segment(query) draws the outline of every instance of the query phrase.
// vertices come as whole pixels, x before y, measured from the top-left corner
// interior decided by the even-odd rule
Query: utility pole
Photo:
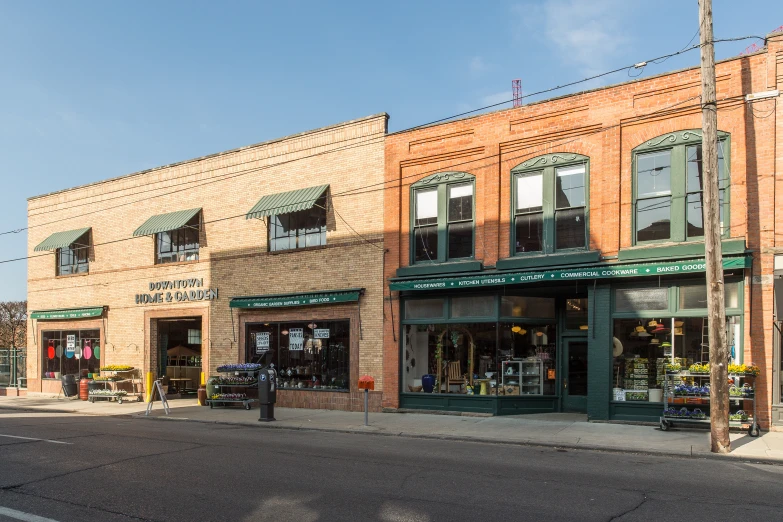
[[[727,369],[729,357],[726,335],[724,289],[721,240],[718,161],[716,83],[712,10],[712,0],[699,0],[700,41],[702,92],[702,125],[703,213],[704,225],[709,339],[710,385],[711,452],[730,453],[729,422],[729,390]]]

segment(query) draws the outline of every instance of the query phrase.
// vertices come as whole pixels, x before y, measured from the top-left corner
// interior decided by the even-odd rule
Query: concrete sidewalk
[[[276,422],[264,423],[258,421],[259,409],[219,408],[212,409],[197,405],[195,400],[170,400],[171,414],[166,416],[159,402],[154,402],[151,417],[145,417],[146,403],[125,402],[121,405],[113,402],[96,402],[38,397],[0,397],[0,419],[3,409],[22,410],[33,413],[60,412],[105,416],[128,415],[136,418],[234,424],[270,429],[293,429],[344,432],[496,443],[519,444],[681,456],[715,456],[709,452],[709,432],[705,430],[676,429],[664,432],[653,426],[595,422],[588,422],[583,414],[552,414],[488,417],[408,413],[370,413],[370,426],[364,426],[364,413],[338,411],[276,408]],[[732,453],[728,457],[783,463],[783,432],[763,432],[761,437],[753,438],[743,432],[732,433]]]

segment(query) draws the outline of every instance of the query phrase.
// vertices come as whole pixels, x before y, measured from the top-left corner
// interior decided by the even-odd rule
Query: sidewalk
[[[198,406],[195,400],[170,400],[171,414],[165,415],[159,402],[154,402],[151,417],[145,417],[146,403],[125,402],[121,405],[111,402],[95,402],[35,397],[0,397],[0,419],[4,410],[25,410],[33,413],[62,412],[102,416],[129,415],[135,418],[237,424],[266,429],[293,429],[375,434],[381,435],[529,445],[682,456],[716,456],[709,452],[709,433],[705,430],[674,429],[664,433],[656,427],[613,423],[588,422],[583,414],[546,414],[515,416],[485,417],[406,413],[370,413],[370,426],[364,427],[364,413],[338,411],[279,408],[275,410],[276,422],[264,423],[258,421],[259,409],[211,408]],[[727,457],[783,463],[783,432],[765,432],[757,439],[738,431],[732,434],[732,453]]]

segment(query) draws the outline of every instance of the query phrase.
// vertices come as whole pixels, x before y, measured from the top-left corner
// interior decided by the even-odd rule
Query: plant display
[[[246,393],[216,393],[211,396],[211,400],[244,400],[248,398]]]
[[[738,411],[734,413],[729,415],[729,420],[736,421],[747,421],[749,417],[747,412],[743,410],[738,410]]]
[[[102,371],[130,371],[134,369],[134,367],[133,366],[123,365],[107,365],[109,366],[104,366],[99,369]]]
[[[677,409],[672,407],[664,411],[664,416],[667,417],[672,418],[689,419],[702,420],[707,418],[706,414],[699,409],[695,409],[692,411],[690,411],[686,408]]]
[[[243,371],[254,371],[262,369],[262,365],[255,363],[243,363],[241,364],[231,364],[219,366],[217,369],[218,372]]]
[[[226,385],[248,385],[255,384],[258,382],[256,378],[252,376],[230,376],[226,377],[219,377],[211,379],[211,384]]]
[[[646,401],[648,397],[648,393],[646,392],[626,392],[626,399],[630,401]]]
[[[740,364],[728,364],[728,373],[732,375],[748,375],[755,376],[759,375],[760,371],[759,367],[752,365]]]
[[[666,371],[670,373],[675,373],[679,372],[683,369],[682,368],[681,364],[677,363],[667,363],[666,366]]]
[[[110,382],[122,380],[122,378],[117,376],[95,376],[94,375],[93,380],[97,382]]]
[[[683,384],[675,385],[674,392],[674,396],[709,396],[710,392],[710,389],[708,385],[703,386]]]
[[[90,396],[123,396],[127,395],[127,391],[121,390],[90,390],[89,393]]]
[[[701,363],[694,363],[689,368],[689,372],[695,374],[710,374],[710,363],[699,364]]]

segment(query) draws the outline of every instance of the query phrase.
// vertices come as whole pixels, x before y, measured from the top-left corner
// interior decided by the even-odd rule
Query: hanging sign
[[[256,341],[256,353],[261,354],[265,353],[269,350],[270,344],[270,332],[258,332],[255,337]]]
[[[330,330],[328,329],[314,329],[314,338],[317,339],[328,339],[330,336]]]
[[[66,358],[72,358],[75,353],[75,346],[76,342],[75,335],[67,335],[66,342]]]
[[[302,351],[304,346],[304,335],[303,328],[291,328],[289,331],[289,351]]]

